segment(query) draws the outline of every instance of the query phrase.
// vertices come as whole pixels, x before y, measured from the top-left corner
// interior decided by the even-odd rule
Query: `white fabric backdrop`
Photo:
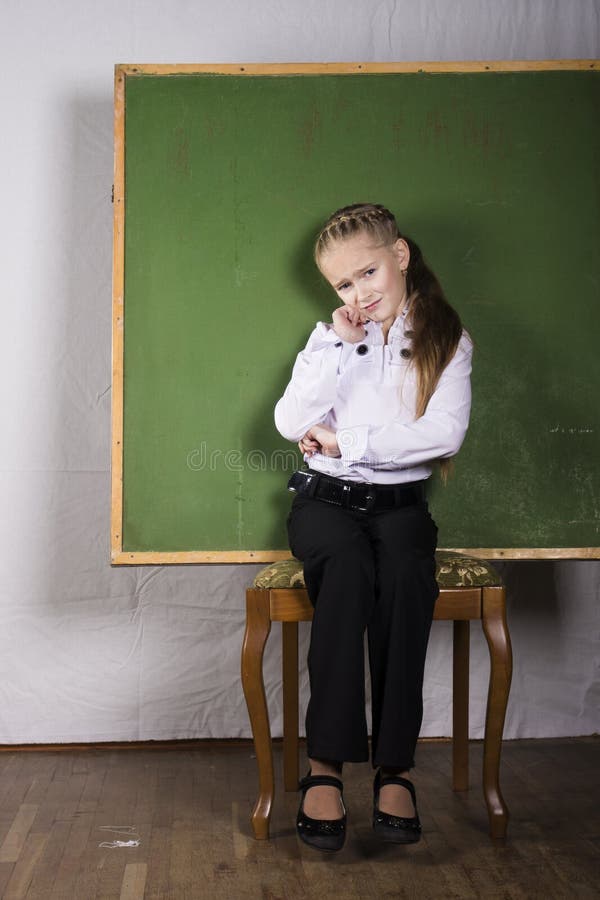
[[[3,305],[2,400],[4,427],[0,465],[3,505],[0,570],[0,743],[89,741],[250,736],[239,678],[239,655],[244,623],[244,592],[257,566],[109,567],[109,507],[112,119],[112,83],[114,62],[187,62],[363,61],[598,57],[600,10],[596,0],[380,0],[254,0],[250,3],[227,0],[105,0],[100,4],[87,0],[4,0],[1,11],[3,211],[0,242]],[[599,632],[600,562],[505,563],[516,668],[505,734],[509,737],[587,734],[599,730],[600,692],[596,649]],[[451,727],[450,624],[434,624],[427,669],[424,735],[448,735]],[[473,628],[471,735],[482,736],[488,651],[478,628]],[[266,674],[275,735],[280,733],[279,636],[275,632],[267,651]]]

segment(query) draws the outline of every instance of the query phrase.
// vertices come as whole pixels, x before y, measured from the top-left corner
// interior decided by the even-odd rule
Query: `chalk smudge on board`
[[[491,199],[487,200],[479,201],[474,201],[473,205],[480,207],[495,205],[505,207],[510,206],[510,201],[502,199],[494,200],[496,199]]]
[[[595,430],[593,426],[563,426],[558,424],[548,429],[550,434],[574,435],[587,434],[593,434]]]
[[[237,490],[235,496],[237,503],[237,523],[236,527],[238,548],[242,550],[244,543],[244,522],[243,505],[245,501],[243,494],[244,490],[243,477],[243,467],[240,467],[237,485]]]
[[[190,147],[190,139],[188,134],[183,126],[178,126],[173,133],[175,138],[171,158],[175,171],[179,174],[188,177],[191,175]]]
[[[320,124],[320,113],[318,109],[314,108],[311,115],[304,120],[301,126],[301,130],[305,155],[307,158],[311,158],[315,136],[315,135],[319,128]]]

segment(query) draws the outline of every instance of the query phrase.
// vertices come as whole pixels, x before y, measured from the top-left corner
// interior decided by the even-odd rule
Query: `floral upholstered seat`
[[[488,561],[449,551],[437,551],[436,556],[436,577],[440,588],[481,587],[499,586],[503,584],[501,576]],[[305,588],[302,562],[294,558],[271,563],[259,572],[254,580],[253,587],[260,589],[266,589]]]

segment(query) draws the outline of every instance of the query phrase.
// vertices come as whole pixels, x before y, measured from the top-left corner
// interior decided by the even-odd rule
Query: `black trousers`
[[[307,590],[314,609],[308,663],[311,694],[306,718],[307,750],[310,758],[357,762],[367,761],[369,757],[365,702],[364,633],[367,629],[372,699],[372,765],[407,770],[414,766],[414,753],[423,715],[422,690],[426,651],[438,588],[435,577],[436,526],[425,502],[383,512],[357,512],[297,494],[288,517],[288,534],[292,554],[303,562]]]

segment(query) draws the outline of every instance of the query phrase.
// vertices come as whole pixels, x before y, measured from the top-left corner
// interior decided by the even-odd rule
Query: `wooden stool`
[[[453,620],[453,790],[468,790],[469,627],[470,619],[481,619],[490,654],[490,670],[484,739],[483,788],[492,838],[505,838],[509,813],[499,787],[499,768],[502,736],[512,671],[511,643],[506,620],[506,594],[500,576],[487,561],[439,550],[436,554],[437,570],[436,575],[440,590],[433,619]],[[294,559],[274,563],[262,570],[246,593],[247,615],[242,654],[242,680],[253,736],[259,775],[259,795],[250,819],[256,839],[267,839],[274,793],[274,776],[270,726],[264,686],[262,665],[264,649],[273,621],[282,622],[284,788],[288,791],[298,790],[298,750],[299,728],[298,679],[298,622],[311,620],[313,612],[304,584],[302,564]]]

